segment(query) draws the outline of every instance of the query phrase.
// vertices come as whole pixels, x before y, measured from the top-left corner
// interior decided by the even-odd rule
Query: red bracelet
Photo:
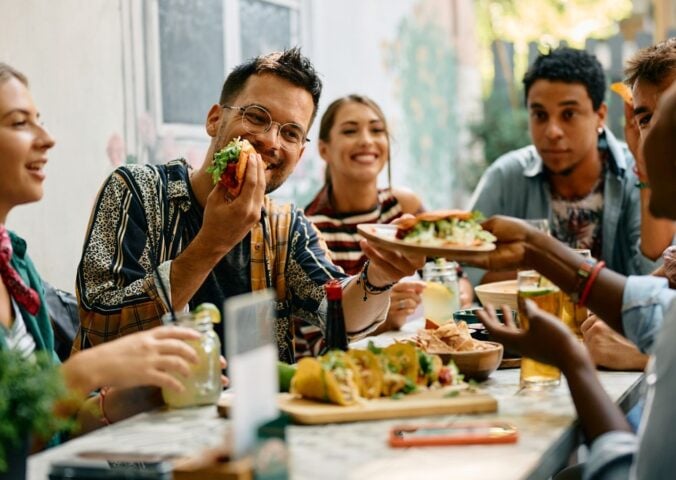
[[[583,290],[578,303],[579,306],[585,306],[586,302],[591,290],[591,288],[597,277],[601,269],[605,266],[605,262],[601,260],[596,264],[592,270],[586,283]]]
[[[99,392],[99,408],[101,416],[101,420],[104,425],[109,425],[112,423],[106,415],[104,408],[104,401],[106,396],[110,389],[110,387],[102,387]]]

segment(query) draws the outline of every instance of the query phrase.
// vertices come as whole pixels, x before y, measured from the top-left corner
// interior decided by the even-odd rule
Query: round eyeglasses
[[[273,124],[277,125],[277,135],[280,141],[280,147],[286,150],[294,151],[300,148],[305,142],[309,141],[303,128],[297,124],[293,123],[288,123],[282,124],[273,120],[269,112],[263,107],[256,105],[251,105],[243,107],[238,106],[220,105],[224,108],[237,111],[241,114],[241,119],[243,127],[247,132],[253,135],[262,134],[267,132],[271,129]]]

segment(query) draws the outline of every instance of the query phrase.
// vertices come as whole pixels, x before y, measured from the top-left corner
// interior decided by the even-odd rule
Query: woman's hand
[[[523,355],[538,361],[559,367],[563,370],[576,355],[588,355],[585,350],[565,325],[556,317],[538,308],[532,300],[526,300],[525,306],[529,324],[528,331],[517,329],[514,323],[511,310],[507,305],[503,305],[502,309],[505,325],[501,324],[497,318],[494,308],[490,304],[486,305],[486,309],[478,311],[477,315],[489,332],[492,338],[503,344],[506,349],[519,352]]]
[[[191,329],[173,326],[163,326],[128,335],[121,338],[75,354],[63,364],[62,369],[67,385],[84,393],[105,386],[124,388],[139,386],[154,386],[172,389],[176,391],[183,391],[184,387],[174,375],[188,377],[191,373],[191,364],[195,364],[199,361],[196,352],[185,340],[199,340],[199,333]]]
[[[398,330],[403,326],[407,318],[415,311],[422,300],[421,294],[425,287],[425,282],[419,281],[400,281],[392,287],[390,298],[390,306],[387,318],[382,328],[382,331],[393,330]]]

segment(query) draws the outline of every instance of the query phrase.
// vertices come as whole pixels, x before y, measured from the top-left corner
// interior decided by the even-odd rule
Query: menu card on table
[[[226,342],[225,340],[229,377],[234,392],[230,409],[232,457],[238,459],[252,452],[256,441],[256,432],[259,426],[277,417],[279,413],[277,404],[278,384],[277,365],[277,348],[274,341],[275,297],[273,290],[264,290],[227,299],[224,305]]]

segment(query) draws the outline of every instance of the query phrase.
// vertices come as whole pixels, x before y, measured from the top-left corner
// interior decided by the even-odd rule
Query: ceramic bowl
[[[501,305],[506,304],[514,311],[518,311],[517,298],[517,280],[509,280],[507,281],[503,281],[479,285],[474,288],[477,296],[483,305],[490,303],[499,311]]]
[[[472,379],[478,381],[484,381],[497,369],[501,362],[503,355],[503,346],[496,342],[483,342],[488,348],[481,350],[462,352],[445,353],[427,352],[438,355],[446,365],[452,359],[460,371],[464,376],[465,380]]]
[[[476,308],[460,310],[454,312],[454,319],[456,322],[460,321],[464,321],[467,323],[470,334],[474,339],[481,341],[493,341],[493,340],[488,331],[476,315],[476,311],[482,309],[482,307],[476,307]],[[503,358],[519,358],[520,354],[517,352],[513,352],[505,350],[503,354]],[[499,321],[503,323],[503,314],[501,308],[495,311]],[[513,317],[518,325],[517,312],[513,311]]]

